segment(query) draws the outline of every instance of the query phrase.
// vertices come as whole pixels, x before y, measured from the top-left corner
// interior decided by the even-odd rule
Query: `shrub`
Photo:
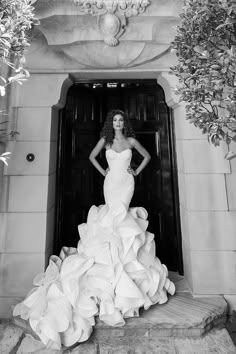
[[[186,102],[186,118],[197,127],[201,129],[203,134],[207,134],[209,141],[216,146],[223,140],[228,144],[236,140],[236,5],[235,1],[223,0],[185,0],[183,8],[183,13],[180,14],[181,22],[177,29],[177,33],[172,44],[172,51],[176,53],[178,61],[177,65],[171,68],[172,72],[179,78],[180,86],[175,92],[180,95],[180,100]],[[225,157],[229,159],[236,156],[231,150]]]
[[[30,44],[30,34],[33,26],[39,22],[35,19],[34,10],[32,3],[35,1],[25,0],[1,0],[0,3],[0,96],[4,96],[6,92],[6,88],[10,83],[15,82],[21,83],[29,77],[29,73],[24,67],[25,61],[24,52]],[[0,138],[5,137],[6,135],[6,130],[4,127],[5,121],[0,123]],[[0,155],[0,161],[4,162],[7,166],[7,160],[10,154],[8,151]],[[11,70],[4,70],[2,65],[6,65],[4,69],[8,68]],[[18,133],[16,132],[11,132],[10,135]]]
[[[9,67],[13,69],[14,75],[10,77],[6,77],[0,76],[0,95],[4,96],[7,85],[14,81],[22,82],[23,80],[27,79],[29,75],[28,71],[24,69],[25,60],[24,53],[26,49],[30,44],[30,33],[34,25],[38,22],[35,18],[34,9],[30,0],[1,0],[0,5],[0,65],[4,63]]]

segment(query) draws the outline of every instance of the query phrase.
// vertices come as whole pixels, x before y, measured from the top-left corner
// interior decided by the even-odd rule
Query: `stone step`
[[[27,322],[18,318],[12,318],[12,325],[21,329],[23,334],[19,331],[20,340],[11,354],[25,354],[29,353],[42,354],[124,354],[205,354],[213,353],[224,354],[236,354],[236,349],[228,333],[224,327],[225,325],[227,313],[227,304],[223,297],[193,297],[190,292],[184,278],[175,273],[170,275],[175,284],[177,292],[166,304],[152,306],[148,311],[140,310],[140,317],[132,318],[126,320],[126,324],[122,327],[110,327],[97,319],[92,336],[84,343],[78,343],[69,348],[62,348],[58,351],[47,349],[38,339]],[[7,327],[4,333],[11,333],[14,329]],[[2,354],[0,341],[0,353]]]
[[[188,292],[182,292],[170,297],[168,303],[161,305],[155,305],[146,310],[141,309],[138,317],[126,319],[126,324],[121,327],[113,327],[109,326],[97,319],[93,334],[94,338],[99,339],[103,339],[107,337],[122,337],[126,336],[131,337],[147,337],[149,338],[158,336],[163,337],[173,336],[180,337],[197,337],[201,336],[213,328],[219,328],[225,325],[227,313],[227,302],[221,297],[202,297],[198,298],[194,297]],[[36,337],[28,323],[20,318],[14,317],[11,322],[21,328],[26,332]]]
[[[161,354],[206,354],[210,353],[229,354],[236,354],[236,349],[228,333],[224,327],[226,321],[227,309],[227,302],[221,297],[194,297],[188,292],[179,292],[174,296],[169,298],[169,301],[165,304],[152,306],[148,311],[140,310],[140,317],[126,319],[126,324],[122,327],[111,327],[98,320],[97,321],[92,335],[88,341],[84,343],[76,344],[69,348],[63,348],[59,351],[53,351],[45,348],[35,335],[26,321],[16,318],[13,319],[13,324],[24,331],[25,336],[18,347],[16,354],[30,353],[47,354],[73,353],[82,354],[146,354],[158,353]],[[34,352],[32,348],[36,348]]]
[[[99,339],[103,339],[107,337],[141,337],[145,337],[150,338],[174,336],[179,337],[200,337],[214,327],[217,328],[222,327],[226,321],[227,311],[227,302],[221,297],[199,298],[193,297],[189,292],[185,292],[181,293],[178,293],[174,296],[169,298],[169,300],[166,304],[153,306],[148,310],[140,310],[140,317],[126,319],[126,324],[122,327],[111,327],[98,320],[94,329],[94,338]]]

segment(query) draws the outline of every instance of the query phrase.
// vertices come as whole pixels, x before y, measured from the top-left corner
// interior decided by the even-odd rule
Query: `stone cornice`
[[[181,1],[159,0],[151,1],[151,4],[147,7],[149,14],[132,17],[128,19],[122,15],[118,17],[103,19],[107,15],[99,16],[84,15],[79,14],[77,7],[72,1],[49,1],[38,0],[36,3],[36,14],[40,19],[40,24],[35,30],[35,36],[29,49],[27,61],[30,69],[37,68],[45,69],[50,67],[54,70],[62,69],[69,72],[75,69],[79,70],[84,69],[116,69],[142,67],[155,67],[152,63],[158,61],[159,65],[163,66],[163,62],[162,57],[167,57],[166,65],[172,64],[174,60],[168,51],[171,42],[174,38],[176,27],[180,21],[177,10]],[[149,11],[153,7],[153,11]]]

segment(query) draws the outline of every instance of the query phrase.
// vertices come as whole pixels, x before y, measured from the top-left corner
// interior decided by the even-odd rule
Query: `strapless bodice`
[[[110,172],[114,172],[119,174],[123,172],[127,173],[127,169],[130,165],[130,163],[132,156],[132,150],[129,148],[117,153],[115,150],[111,149],[107,149],[106,152],[106,158],[109,166]]]
[[[131,160],[132,156],[132,150],[129,148],[117,153],[114,149],[106,149],[106,157],[109,167],[109,171],[105,178],[104,183],[104,193],[105,201],[107,205],[111,206],[114,211],[114,202],[116,205],[125,205],[127,209],[128,209],[134,190],[134,177],[127,170],[130,165]]]

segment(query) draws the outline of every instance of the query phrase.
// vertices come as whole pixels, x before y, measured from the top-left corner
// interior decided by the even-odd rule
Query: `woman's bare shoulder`
[[[106,136],[102,136],[99,141],[101,143],[105,144],[106,140]]]
[[[97,146],[99,146],[103,148],[105,148],[107,144],[106,141],[106,137],[104,136],[102,136],[97,143]]]
[[[133,137],[128,137],[128,141],[132,147],[136,147],[135,146],[137,142],[137,140]]]
[[[93,149],[90,154],[90,157],[94,157],[93,158],[97,156],[104,147],[106,142],[105,139],[106,138],[101,137]]]

